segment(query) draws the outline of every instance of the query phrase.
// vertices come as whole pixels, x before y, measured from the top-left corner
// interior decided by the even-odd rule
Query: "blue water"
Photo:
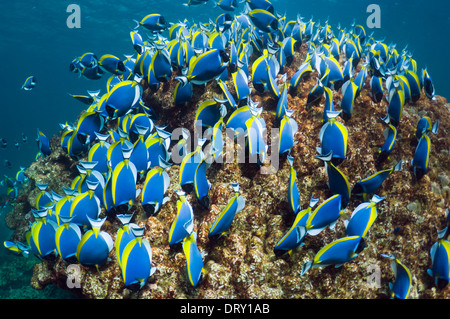
[[[167,21],[174,22],[187,18],[196,22],[206,22],[224,12],[218,7],[214,7],[213,1],[203,6],[187,8],[182,5],[183,0],[85,1],[68,1],[16,0],[12,1],[0,1],[0,56],[2,75],[0,90],[1,94],[0,138],[7,138],[8,147],[0,150],[0,176],[7,175],[13,177],[20,166],[27,166],[33,162],[38,149],[35,141],[37,128],[46,134],[49,138],[60,131],[59,123],[72,122],[86,106],[71,97],[66,93],[86,94],[86,90],[104,89],[106,78],[96,81],[79,78],[76,74],[69,72],[69,63],[76,57],[90,51],[99,56],[108,53],[118,56],[133,53],[129,33],[135,25],[133,19],[140,20],[149,13],[161,13]],[[339,24],[349,27],[353,21],[365,26],[368,15],[366,8],[371,2],[381,7],[381,28],[374,30],[375,39],[385,39],[385,43],[396,43],[399,51],[407,45],[418,65],[418,70],[426,66],[434,81],[437,95],[450,97],[450,91],[448,53],[450,49],[448,38],[450,31],[450,3],[446,0],[427,1],[413,0],[404,1],[378,0],[280,0],[272,1],[277,12],[286,15],[288,20],[295,19],[298,12],[307,21],[311,16],[316,21],[328,22],[334,28]],[[65,23],[70,13],[66,12],[67,6],[74,3],[81,7],[81,29],[69,29]],[[19,90],[25,79],[31,75],[37,76],[38,84],[32,91]],[[29,138],[27,144],[21,141],[22,132]],[[6,158],[13,166],[8,169],[4,164]],[[21,144],[19,150],[14,147],[15,140]],[[0,187],[0,194],[5,192],[4,187]],[[243,9],[242,3],[236,13]]]

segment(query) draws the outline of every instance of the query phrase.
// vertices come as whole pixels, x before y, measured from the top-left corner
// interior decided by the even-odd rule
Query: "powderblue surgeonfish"
[[[287,110],[280,123],[280,134],[278,148],[278,152],[280,155],[290,151],[295,144],[294,140],[294,136],[298,129],[298,125],[295,119],[291,117],[294,112],[293,110]]]
[[[290,210],[293,214],[297,214],[300,208],[300,195],[297,184],[297,173],[293,166],[294,162],[294,158],[290,155],[288,155],[287,158],[290,168],[289,182],[287,196]]]
[[[439,120],[437,120],[433,125],[431,119],[427,116],[423,116],[418,122],[415,133],[417,140],[420,140],[423,134],[427,134],[430,132],[434,133],[432,134],[437,134],[439,126]]]
[[[374,102],[376,103],[380,103],[383,97],[383,82],[381,77],[376,77],[378,76],[373,75],[370,80],[370,86],[371,90],[369,94]]]
[[[405,95],[403,91],[400,86],[400,80],[394,82],[394,86],[389,92],[389,99],[388,114],[390,121],[394,126],[398,126],[400,122],[401,116],[403,112],[403,108],[405,104]]]
[[[192,85],[188,80],[186,76],[177,76],[179,77],[175,77],[175,78],[178,82],[176,86],[175,85],[174,96],[174,101],[176,105],[183,105],[189,102],[189,101],[193,95],[193,89]]]
[[[228,11],[234,11],[238,6],[238,1],[236,0],[220,0],[215,4],[218,6],[223,10]]]
[[[389,287],[391,292],[391,299],[408,299],[410,293],[412,281],[412,277],[410,271],[395,255],[381,254],[381,256],[392,260],[391,267],[395,277],[394,283],[389,283]]]
[[[210,127],[214,126],[218,122],[220,118],[224,118],[226,114],[226,106],[216,101],[207,100],[200,104],[196,112],[195,119],[195,126]]]
[[[109,135],[102,134],[98,133],[94,133],[99,141],[93,145],[89,150],[88,155],[88,162],[97,162],[95,169],[102,174],[106,174],[108,171],[107,161],[106,159],[108,149],[110,145],[107,141]]]
[[[353,113],[354,105],[357,93],[358,87],[354,82],[354,81],[353,77],[351,79],[344,83],[342,87],[342,99],[341,104],[343,119],[346,121],[350,119]]]
[[[38,210],[42,209],[46,206],[50,205],[51,204],[53,200],[51,194],[47,191],[48,185],[48,183],[44,184],[42,184],[36,183],[37,188],[39,189],[39,193],[37,195],[35,199],[35,208]]]
[[[34,223],[32,224],[31,229],[27,238],[28,245],[31,247],[31,251],[39,258],[44,258],[50,255],[55,253],[56,249],[55,236],[56,231],[58,227],[57,223],[52,220],[48,219],[48,207],[40,210],[32,210],[33,215],[36,219]]]
[[[344,124],[337,121],[336,117],[340,115],[341,111],[325,111],[326,113],[327,121],[322,127],[319,133],[319,139],[321,143],[321,147],[317,147],[316,149],[318,153],[324,155],[332,152],[332,161],[334,165],[338,165],[345,159],[347,151],[348,133],[347,129]]]
[[[254,26],[263,31],[269,33],[273,32],[277,30],[278,30],[279,24],[277,17],[273,16],[275,15],[263,9],[256,9],[247,13],[247,14]]]
[[[77,247],[76,257],[79,262],[83,265],[95,265],[98,271],[100,267],[106,263],[109,253],[113,247],[113,241],[110,235],[106,232],[101,230],[101,228],[106,219],[106,217],[102,219],[92,219],[88,217],[89,222],[92,228],[86,232],[82,237]]]
[[[217,217],[215,221],[212,225],[209,230],[208,237],[210,238],[219,237],[225,235],[230,227],[236,214],[243,210],[245,206],[245,198],[239,195],[239,183],[231,183],[234,192],[234,196],[228,201],[227,205],[221,212]]]
[[[128,210],[128,205],[134,202],[137,195],[136,187],[137,177],[137,171],[135,165],[130,161],[130,157],[133,150],[133,147],[127,143],[122,147],[123,157],[123,161],[117,164],[112,173],[111,188],[112,194],[112,198],[114,206],[117,210],[122,211],[122,209]]]
[[[377,165],[381,163],[388,158],[393,149],[394,146],[396,141],[397,133],[397,128],[393,125],[389,123],[389,117],[387,116],[382,119],[388,126],[385,130],[384,134],[385,136],[385,140],[384,144],[380,147],[378,156],[376,162]]]
[[[168,52],[166,49],[166,44],[162,43],[155,42],[154,45],[157,51],[153,55],[151,61],[150,68],[157,81],[162,82],[167,82],[171,78],[172,72],[171,60]]]
[[[424,69],[422,69],[421,80],[421,85],[423,88],[425,94],[429,99],[433,100],[437,99],[435,97],[435,90],[433,82],[431,77],[428,72],[426,68]]]
[[[88,189],[84,192],[76,195],[71,204],[70,212],[71,222],[80,226],[89,226],[89,218],[93,219],[97,219],[101,211],[100,202],[99,198],[95,195],[95,191],[99,183],[95,183],[87,180],[87,185]]]
[[[261,166],[265,159],[267,153],[268,147],[264,138],[266,131],[266,125],[264,119],[260,116],[263,108],[256,108],[250,107],[251,116],[252,117],[245,122],[246,126],[248,147],[250,160],[251,162],[254,161]]]
[[[165,170],[169,165],[163,162],[160,157],[160,162],[159,166],[155,167],[147,172],[145,180],[143,184],[141,203],[144,209],[148,216],[152,216],[156,214],[164,203],[169,199],[164,197],[170,183],[170,179],[168,174]]]
[[[127,244],[136,238],[132,231],[131,232],[132,227],[138,227],[137,224],[130,222],[134,214],[116,214],[117,217],[122,225],[118,230],[116,236],[115,242],[116,256],[119,267],[122,267],[122,262],[121,260],[122,254]]]
[[[407,69],[404,69],[404,75],[407,79],[411,90],[411,99],[413,103],[414,103],[419,100],[419,99],[421,95],[421,89],[420,80],[418,76],[415,71]]]
[[[328,120],[328,112],[334,112],[335,110],[333,99],[333,92],[330,88],[326,87],[324,87],[325,103],[323,113],[323,121],[325,124]],[[334,113],[329,113],[332,114]]]
[[[26,258],[28,258],[30,251],[31,247],[24,244],[18,241],[13,242],[8,240],[7,240],[5,241],[4,242],[4,247],[10,252],[16,255],[20,256],[20,255]]]
[[[358,195],[362,195],[366,201],[368,200],[367,196],[376,192],[389,175],[396,171],[400,171],[402,168],[402,161],[400,160],[395,166],[389,169],[381,170],[357,182],[354,186],[352,190],[352,194]]]
[[[426,271],[433,279],[438,289],[444,289],[448,285],[450,278],[450,266],[449,262],[450,258],[450,242],[444,239],[445,238],[441,238],[436,242],[434,243],[430,250],[430,254],[432,263],[432,267]]]
[[[316,83],[308,94],[307,98],[307,102],[306,105],[309,106],[317,104],[322,98],[324,93],[324,86],[321,80],[322,79],[317,78]]]
[[[336,240],[328,244],[318,251],[312,260],[304,264],[301,275],[304,275],[310,268],[321,267],[325,267],[331,265],[335,265],[336,268],[340,267],[343,264],[352,260],[358,256],[359,254],[365,247],[364,239],[359,236],[347,236]]]
[[[202,276],[205,271],[203,264],[203,258],[201,253],[197,245],[197,232],[192,232],[189,236],[185,237],[182,244],[184,254],[186,258],[186,264],[187,276],[189,281],[193,287],[196,287],[201,280]]]
[[[129,112],[133,108],[137,106],[140,100],[142,92],[142,88],[136,81],[132,80],[127,80],[117,83],[111,90],[108,95],[105,106],[106,110],[108,114],[109,118],[117,118],[122,116]]]
[[[239,104],[242,101],[247,101],[247,100],[250,95],[250,90],[248,84],[248,78],[246,74],[243,69],[239,68],[236,72],[232,73],[232,77],[235,90]]]
[[[62,216],[58,216],[62,224],[56,229],[55,238],[56,248],[59,255],[62,259],[66,260],[72,257],[74,257],[77,251],[77,248],[82,236],[81,231],[78,225],[71,223],[72,217]]]
[[[157,13],[153,13],[153,14],[146,15],[141,21],[135,21],[137,25],[135,29],[141,26],[148,30],[152,32],[159,32],[164,30],[169,27],[163,15]]]
[[[26,90],[32,90],[35,86],[37,82],[37,81],[35,76],[29,76],[25,81],[21,88],[21,89]]]
[[[415,175],[418,181],[427,173],[428,169],[429,161],[429,157],[431,149],[431,140],[427,134],[423,134],[421,138],[419,139],[418,144],[415,151],[413,159],[411,163]]]
[[[166,163],[170,158],[171,155],[168,149],[170,145],[171,138],[171,133],[165,130],[165,127],[161,127],[155,126],[156,132],[148,137],[145,142],[148,152],[149,157],[148,159],[150,163],[150,168],[158,165],[160,156]]]
[[[211,185],[207,179],[206,172],[211,163],[211,156],[205,156],[197,166],[195,171],[194,178],[194,188],[195,194],[197,199],[204,208],[209,208],[210,202],[210,191]]]
[[[221,50],[216,49],[212,49],[203,53],[197,57],[190,60],[188,72],[186,76],[191,83],[198,85],[204,84],[220,76],[227,67],[229,63],[229,58],[225,52]]]
[[[38,146],[40,151],[44,156],[48,156],[50,155],[52,151],[50,146],[50,142],[43,132],[38,129],[37,132],[37,137],[36,141],[38,142]]]
[[[152,249],[147,239],[143,238],[145,227],[133,227],[132,225],[131,230],[135,238],[126,245],[122,253],[121,260],[122,278],[126,287],[134,291],[141,289],[147,282],[149,277],[156,271],[156,268],[151,266],[152,260]]]
[[[346,229],[346,234],[349,236],[359,236],[363,238],[366,236],[369,230],[377,217],[377,211],[376,204],[382,201],[385,197],[381,197],[375,194],[370,201],[359,204],[353,211],[349,220],[344,221]]]
[[[186,195],[183,191],[176,191],[179,198],[177,202],[177,214],[174,220],[171,225],[169,232],[169,246],[173,246],[176,244],[181,242],[184,238],[188,236],[193,232],[194,226],[194,219],[193,210],[190,204],[187,200]]]
[[[276,110],[276,119],[279,121],[281,121],[283,117],[286,113],[288,105],[288,97],[287,99],[288,91],[288,83],[285,82],[283,88],[282,92],[278,100]]]
[[[126,71],[124,63],[117,57],[113,55],[109,54],[104,54],[98,61],[99,66],[106,72],[109,72],[115,75],[120,75],[124,73]]]
[[[306,234],[306,222],[313,208],[319,200],[315,198],[311,197],[309,204],[307,208],[297,213],[295,220],[290,228],[286,233],[277,243],[274,248],[274,252],[277,257],[284,255],[285,253],[292,254],[293,250],[302,245],[304,238]]]
[[[320,232],[328,226],[333,230],[338,219],[342,215],[343,211],[341,209],[341,194],[336,194],[327,199],[316,208],[308,217],[306,224],[306,230],[309,235],[314,236],[318,235]]]
[[[179,182],[184,192],[189,193],[194,190],[194,179],[196,170],[201,161],[205,156],[202,150],[203,146],[207,139],[198,139],[197,147],[194,151],[186,155],[183,159],[180,167],[179,178]]]
[[[351,193],[349,182],[347,176],[341,171],[331,162],[332,156],[332,151],[328,155],[322,156],[315,156],[319,159],[325,162],[325,168],[327,172],[328,180],[328,184],[330,191],[334,194],[340,194],[342,201],[342,209],[346,208],[350,199]]]

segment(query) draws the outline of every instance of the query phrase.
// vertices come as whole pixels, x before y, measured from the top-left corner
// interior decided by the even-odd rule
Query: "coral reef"
[[[375,166],[378,150],[384,141],[383,132],[386,125],[379,119],[386,115],[387,100],[376,105],[368,95],[368,79],[360,95],[356,100],[352,118],[345,123],[349,133],[347,158],[339,167],[347,176],[352,186],[359,180],[379,170],[393,167],[399,160],[403,160],[403,170],[392,173],[376,194],[387,198],[378,205],[378,217],[366,238],[367,248],[355,259],[338,268],[331,267],[311,269],[306,275],[300,276],[303,264],[314,257],[315,253],[326,244],[345,235],[343,217],[339,220],[334,230],[326,229],[315,237],[307,236],[305,245],[295,250],[291,256],[276,258],[273,252],[274,245],[291,226],[294,217],[289,211],[286,195],[289,177],[289,163],[281,157],[279,170],[272,174],[263,174],[257,165],[241,163],[213,163],[206,173],[211,185],[211,205],[209,210],[204,209],[191,193],[187,198],[193,207],[198,246],[203,255],[206,272],[201,283],[195,288],[190,285],[186,275],[186,261],[181,247],[169,248],[168,241],[169,228],[176,215],[179,165],[174,165],[167,169],[171,182],[167,195],[169,199],[156,216],[147,218],[139,201],[130,210],[135,213],[134,222],[145,227],[145,237],[151,244],[153,251],[153,264],[158,270],[138,293],[125,289],[113,248],[106,264],[97,271],[94,267],[80,266],[80,287],[75,293],[86,298],[267,298],[271,299],[344,298],[386,298],[390,297],[388,283],[394,280],[389,261],[381,257],[380,253],[395,253],[412,272],[412,287],[410,298],[449,298],[450,286],[438,291],[426,269],[431,267],[430,248],[437,239],[437,230],[445,227],[445,211],[450,198],[449,105],[444,97],[436,96],[436,100],[429,100],[424,93],[416,103],[405,105],[395,147],[389,159],[379,167]],[[308,93],[315,83],[314,73],[301,83],[297,93],[288,97],[288,108],[294,110],[293,117],[300,127],[295,137],[297,143],[292,150],[301,198],[302,209],[306,207],[311,196],[324,200],[331,195],[326,184],[327,178],[323,163],[315,158],[319,132],[322,125],[323,100],[311,109],[305,107]],[[76,161],[65,154],[60,147],[60,135],[51,139],[52,154],[33,163],[26,172],[31,182],[21,190],[14,209],[7,217],[8,226],[16,230],[12,238],[22,241],[32,219],[30,211],[38,191],[34,183],[49,183],[49,188],[62,194],[62,186],[68,185],[77,174]],[[215,81],[194,88],[194,95],[189,105],[175,107],[172,94],[176,80],[162,85],[157,92],[150,92],[143,79],[143,101],[159,115],[158,125],[167,125],[169,131],[180,126],[192,130],[197,105],[222,93]],[[437,134],[431,136],[432,144],[428,173],[420,180],[416,180],[410,164],[417,142],[414,132],[418,121],[424,114],[441,124]],[[228,235],[211,242],[208,237],[209,227],[233,194],[229,182],[239,182],[241,194],[246,200],[246,207],[235,218]],[[34,267],[31,286],[40,290],[50,283],[66,288],[68,261],[57,260],[44,260]],[[266,122],[268,131],[277,125],[273,114],[277,101],[268,93],[261,94],[257,92],[251,96],[264,108],[262,116]],[[303,44],[290,67],[285,70],[288,82],[306,55],[307,45]],[[117,219],[106,221],[103,227],[114,239],[120,224]],[[371,286],[368,280],[374,269],[379,269],[381,277],[379,287]],[[347,217],[363,199],[352,196],[346,211]],[[334,103],[338,106],[342,96],[340,92],[334,92]]]

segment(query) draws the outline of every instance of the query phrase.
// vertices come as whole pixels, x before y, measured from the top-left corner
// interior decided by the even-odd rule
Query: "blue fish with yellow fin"
[[[208,237],[210,238],[219,237],[225,235],[230,227],[236,214],[243,210],[245,206],[245,198],[239,195],[239,183],[231,183],[234,192],[234,196],[229,200],[226,207],[222,210],[209,230]]]
[[[21,88],[21,89],[26,90],[28,91],[33,89],[35,86],[37,82],[36,77],[34,76],[29,76],[25,81]]]
[[[296,217],[292,225],[288,231],[277,243],[274,248],[274,252],[277,257],[279,257],[287,253],[291,255],[293,251],[298,247],[303,245],[303,240],[307,233],[306,228],[306,222],[313,208],[317,203],[319,199],[311,197],[309,204],[307,208],[297,213]]]
[[[59,255],[62,259],[67,260],[75,256],[77,248],[82,236],[79,226],[71,222],[72,217],[64,216],[58,216],[62,224],[56,229],[55,238],[56,248]]]
[[[294,214],[297,214],[300,208],[300,195],[297,184],[297,173],[293,166],[294,162],[294,158],[289,154],[287,157],[288,162],[290,166],[289,184],[288,189],[287,196],[289,204],[290,211]]]
[[[368,199],[367,196],[376,192],[378,189],[386,179],[391,174],[395,171],[400,171],[402,168],[402,161],[400,160],[395,166],[389,169],[382,170],[359,181],[355,184],[352,190],[352,194],[358,195],[362,195],[366,201]]]
[[[295,119],[291,117],[294,112],[293,110],[286,110],[285,114],[282,118],[280,124],[280,134],[278,148],[278,152],[280,155],[290,151],[295,144],[294,139],[295,134],[298,130],[298,125]]]
[[[328,155],[320,156],[316,155],[316,159],[317,158],[325,162],[325,168],[327,172],[328,180],[328,184],[330,191],[334,194],[340,194],[342,201],[342,209],[346,208],[350,199],[351,195],[350,185],[347,176],[341,171],[331,162],[333,153],[331,151]]]
[[[198,139],[197,145],[195,150],[184,157],[180,166],[179,177],[179,182],[184,192],[189,193],[194,190],[194,179],[196,170],[201,161],[205,156],[202,150],[203,146],[207,139]]]
[[[160,162],[158,166],[154,168],[147,172],[145,180],[143,184],[141,203],[144,209],[148,216],[152,216],[156,214],[164,203],[169,199],[164,197],[170,183],[170,179],[168,174],[165,170],[169,165],[160,158]]]
[[[181,242],[184,238],[188,236],[193,232],[194,226],[194,217],[192,208],[190,204],[186,198],[186,194],[182,191],[176,191],[179,198],[177,202],[177,214],[175,219],[172,223],[169,232],[169,246],[173,246],[176,244]]]
[[[389,287],[391,291],[391,299],[395,298],[398,299],[407,299],[409,296],[411,290],[412,278],[410,270],[397,258],[396,259],[395,255],[381,254],[381,256],[392,260],[391,267],[395,277],[395,283],[389,283]]]
[[[147,239],[143,238],[145,227],[133,227],[132,225],[131,230],[135,238],[126,245],[122,253],[121,260],[122,278],[123,276],[124,285],[128,288],[134,291],[141,289],[147,283],[148,279],[156,270],[156,268],[151,266],[152,260],[152,249]]]
[[[186,258],[186,266],[188,279],[192,286],[196,287],[201,280],[203,275],[206,271],[203,265],[203,258],[198,248],[197,243],[197,232],[192,232],[189,236],[185,237],[182,244],[184,254]]]
[[[364,239],[359,236],[347,236],[336,240],[328,244],[318,251],[313,260],[309,261],[303,265],[301,276],[303,276],[310,268],[321,267],[326,267],[331,265],[335,265],[335,269],[339,267],[343,264],[352,260],[358,256],[359,254],[365,247]]]
[[[449,263],[450,257],[450,242],[444,239],[445,238],[441,238],[436,242],[434,243],[430,250],[430,254],[432,262],[432,267],[426,271],[433,279],[437,287],[441,290],[445,288],[448,284],[450,279],[450,267]]]
[[[370,201],[359,204],[353,211],[349,220],[344,221],[346,229],[347,236],[359,236],[363,238],[367,235],[367,233],[376,219],[377,217],[377,213],[376,204],[382,201],[385,197],[381,197],[375,194]]]
[[[347,129],[343,123],[340,123],[336,118],[342,113],[339,111],[329,111],[325,111],[326,115],[327,121],[322,127],[319,133],[319,139],[321,143],[321,147],[317,147],[316,149],[319,154],[327,154],[332,152],[332,162],[334,165],[338,165],[345,159],[347,151],[348,135]]]
[[[70,213],[70,217],[73,217],[71,222],[81,226],[89,226],[89,218],[97,219],[100,213],[101,209],[100,202],[99,198],[95,195],[95,191],[99,183],[88,181],[86,181],[88,189],[84,192],[76,195],[71,204]]]
[[[24,244],[20,242],[16,241],[14,242],[10,241],[6,240],[8,241],[4,241],[4,247],[10,252],[16,255],[23,256],[26,258],[29,256],[29,252],[31,248],[31,247]]]
[[[55,253],[56,249],[55,236],[56,231],[58,227],[57,223],[52,220],[48,219],[48,207],[40,210],[32,210],[33,215],[35,218],[35,222],[32,224],[30,234],[27,240],[32,252],[39,258],[44,258],[51,255]]]
[[[209,155],[203,158],[196,168],[194,176],[194,188],[195,194],[197,199],[204,208],[209,208],[210,200],[210,191],[211,185],[208,180],[206,174],[207,169],[211,164],[212,157]]]
[[[122,225],[118,230],[116,236],[115,242],[116,254],[117,261],[120,267],[122,267],[121,257],[124,250],[127,244],[132,241],[135,237],[132,231],[131,232],[132,227],[138,227],[137,224],[131,222],[133,215],[132,213],[130,214],[118,214],[116,215]]]
[[[83,265],[95,265],[98,271],[100,267],[106,263],[109,253],[112,249],[114,244],[112,239],[110,235],[106,232],[100,230],[105,221],[106,217],[102,219],[92,219],[88,217],[89,222],[92,228],[86,232],[82,237],[77,247],[76,257],[79,263]]]
[[[342,202],[340,193],[332,196],[327,199],[316,208],[308,217],[305,224],[307,233],[312,236],[316,236],[317,235],[328,226],[333,230],[339,217],[344,213],[341,209],[341,202]]]

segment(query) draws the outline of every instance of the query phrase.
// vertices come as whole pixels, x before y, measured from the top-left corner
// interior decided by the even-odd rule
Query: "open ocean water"
[[[135,26],[134,20],[140,20],[149,13],[160,13],[170,22],[177,22],[185,18],[199,22],[207,22],[224,12],[211,0],[206,5],[188,8],[182,5],[185,0],[136,0],[132,1],[114,0],[81,1],[55,0],[16,0],[12,1],[0,1],[0,59],[2,63],[0,137],[7,140],[8,146],[0,151],[0,176],[14,177],[20,166],[26,167],[34,161],[38,149],[35,139],[38,128],[50,138],[61,131],[58,123],[73,122],[86,106],[71,97],[66,93],[86,95],[86,91],[105,87],[106,76],[97,81],[80,78],[69,70],[69,62],[86,52],[93,52],[99,57],[107,53],[122,57],[133,52],[129,33]],[[399,52],[407,45],[418,65],[418,71],[425,66],[433,79],[437,94],[449,98],[450,92],[448,53],[450,49],[448,38],[450,31],[450,3],[446,0],[427,1],[417,0],[317,0],[311,1],[273,0],[277,13],[286,14],[287,20],[294,20],[299,13],[306,21],[312,17],[314,21],[328,22],[334,30],[339,23],[348,29],[353,21],[366,27],[367,34],[374,32],[375,39],[384,39],[385,43],[396,43]],[[69,298],[68,292],[51,287],[42,291],[33,291],[29,284],[33,264],[39,261],[33,257],[27,260],[6,254],[6,250],[2,248],[0,252],[0,298]],[[366,26],[367,17],[371,14],[366,11],[369,4],[378,4],[381,10],[381,28],[370,30]],[[65,11],[70,4],[78,4],[81,9],[81,28],[68,28],[66,21],[70,13]],[[26,91],[20,89],[26,78],[34,74],[38,82],[34,90]],[[5,210],[0,218],[0,241],[8,240],[11,233],[4,224]],[[21,270],[10,274],[12,262]],[[242,2],[233,14],[239,14],[245,6]],[[0,185],[0,194],[6,194],[6,188]],[[29,138],[25,144],[22,140],[22,133]],[[11,167],[6,167],[5,160],[11,162]],[[14,146],[15,142],[19,142],[19,149]]]

